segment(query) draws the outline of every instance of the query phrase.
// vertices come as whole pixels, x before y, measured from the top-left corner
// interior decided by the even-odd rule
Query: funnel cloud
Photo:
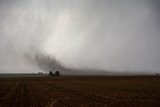
[[[111,72],[113,71],[119,73],[123,72],[134,73],[152,73],[159,72],[160,68],[160,0],[86,0],[15,0],[1,0],[0,3],[0,73],[29,73],[42,71],[47,72],[50,70],[58,70],[66,72],[72,69],[73,71],[82,72],[77,69],[91,69],[97,71]]]

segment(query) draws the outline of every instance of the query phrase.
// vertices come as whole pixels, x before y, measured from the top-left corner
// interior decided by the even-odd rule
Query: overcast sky
[[[53,56],[65,66],[76,68],[87,68],[118,71],[139,72],[154,73],[160,71],[160,0],[0,0],[0,73],[15,72],[36,72],[40,70],[37,66],[29,61],[25,56],[29,54],[31,58],[38,53],[42,53],[47,56],[48,55]]]

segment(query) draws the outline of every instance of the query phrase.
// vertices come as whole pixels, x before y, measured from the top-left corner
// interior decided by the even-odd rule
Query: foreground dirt
[[[149,106],[160,107],[160,77],[156,76],[130,76],[126,77],[122,76],[120,77],[104,76],[106,77],[100,76],[87,76],[85,77],[60,77],[50,78],[46,77],[22,78],[6,78],[0,79],[0,107],[57,107],[102,107],[123,106],[121,107],[128,106]]]

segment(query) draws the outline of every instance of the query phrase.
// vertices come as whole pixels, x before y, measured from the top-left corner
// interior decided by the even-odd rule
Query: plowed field
[[[102,107],[123,106],[121,107],[128,106],[151,106],[160,107],[160,77],[156,76],[99,76],[67,76],[61,77],[55,77],[51,78],[47,77],[39,77],[5,78],[0,78],[0,107]]]

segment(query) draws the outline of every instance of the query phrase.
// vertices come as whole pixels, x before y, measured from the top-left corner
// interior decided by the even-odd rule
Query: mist
[[[28,73],[41,71],[46,72],[50,70],[59,70],[65,72],[71,70],[81,72],[79,69],[89,69],[97,71],[97,73],[101,71],[106,72],[111,71],[119,73],[123,72],[134,73],[152,73],[159,72],[160,66],[160,4],[159,0],[86,0],[36,0],[1,0],[0,3],[0,73]]]

